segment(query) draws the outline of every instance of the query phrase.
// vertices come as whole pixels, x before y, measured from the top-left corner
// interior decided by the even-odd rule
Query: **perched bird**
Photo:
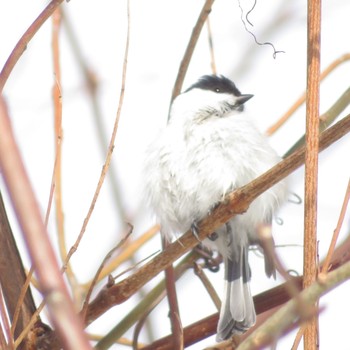
[[[222,200],[227,193],[248,183],[282,160],[270,146],[266,137],[258,131],[244,109],[244,104],[254,96],[249,94],[241,94],[233,82],[224,76],[207,75],[202,77],[174,100],[171,108],[169,121],[167,125],[147,149],[143,176],[146,200],[153,210],[161,226],[162,233],[170,239],[175,235],[186,231],[207,215],[214,206]],[[217,332],[217,342],[236,334],[242,334],[256,323],[256,314],[249,284],[251,276],[248,260],[248,250],[250,245],[259,245],[258,229],[262,225],[270,224],[276,210],[285,199],[287,191],[286,181],[281,181],[254,200],[247,211],[241,215],[237,215],[217,230],[211,238],[202,242],[211,249],[216,249],[223,257],[225,269],[225,278],[224,293]],[[272,259],[265,255],[265,271],[268,276],[275,276],[275,267]]]

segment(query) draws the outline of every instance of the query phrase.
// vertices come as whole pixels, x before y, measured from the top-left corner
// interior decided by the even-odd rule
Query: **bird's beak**
[[[249,94],[244,94],[240,95],[237,99],[237,104],[242,105],[254,96],[255,95]]]

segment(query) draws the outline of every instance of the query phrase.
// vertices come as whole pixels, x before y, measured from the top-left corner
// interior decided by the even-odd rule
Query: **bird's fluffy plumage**
[[[280,161],[275,151],[270,147],[266,138],[257,130],[248,116],[243,111],[243,104],[252,95],[243,95],[228,78],[213,76],[205,76],[175,99],[171,111],[171,117],[167,126],[151,144],[147,150],[144,171],[145,196],[149,204],[153,209],[161,226],[162,233],[171,239],[174,234],[183,232],[189,229],[193,223],[205,217],[213,206],[222,200],[227,193],[248,183]],[[236,216],[217,231],[218,237],[215,243],[205,239],[205,244],[221,253],[225,262],[225,290],[218,327],[218,340],[226,339],[232,334],[242,333],[255,323],[255,312],[249,286],[250,272],[248,261],[248,249],[249,245],[258,243],[257,230],[259,225],[271,222],[274,212],[285,198],[286,192],[286,182],[280,182],[258,197],[250,206],[246,213]],[[274,270],[274,266],[267,266],[270,276]]]

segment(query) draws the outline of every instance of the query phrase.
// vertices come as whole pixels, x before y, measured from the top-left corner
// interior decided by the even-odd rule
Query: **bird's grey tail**
[[[248,260],[248,247],[243,245],[240,249],[240,253],[232,260],[225,258],[225,281],[224,292],[218,325],[216,341],[221,341],[226,339],[235,334],[242,334],[255,324],[256,320],[256,315],[253,300],[251,293],[249,284],[251,276]]]

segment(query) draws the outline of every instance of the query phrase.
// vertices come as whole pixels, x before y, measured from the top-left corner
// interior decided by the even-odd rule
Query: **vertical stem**
[[[317,188],[318,172],[319,108],[320,67],[320,34],[321,12],[321,0],[308,0],[308,22],[307,30],[308,40],[307,63],[307,89],[306,112],[306,144],[305,167],[305,217],[304,230],[305,234],[304,239],[304,288],[309,286],[316,280],[317,266]],[[304,349],[311,350],[317,348],[317,317],[315,317],[306,325],[304,336]]]

